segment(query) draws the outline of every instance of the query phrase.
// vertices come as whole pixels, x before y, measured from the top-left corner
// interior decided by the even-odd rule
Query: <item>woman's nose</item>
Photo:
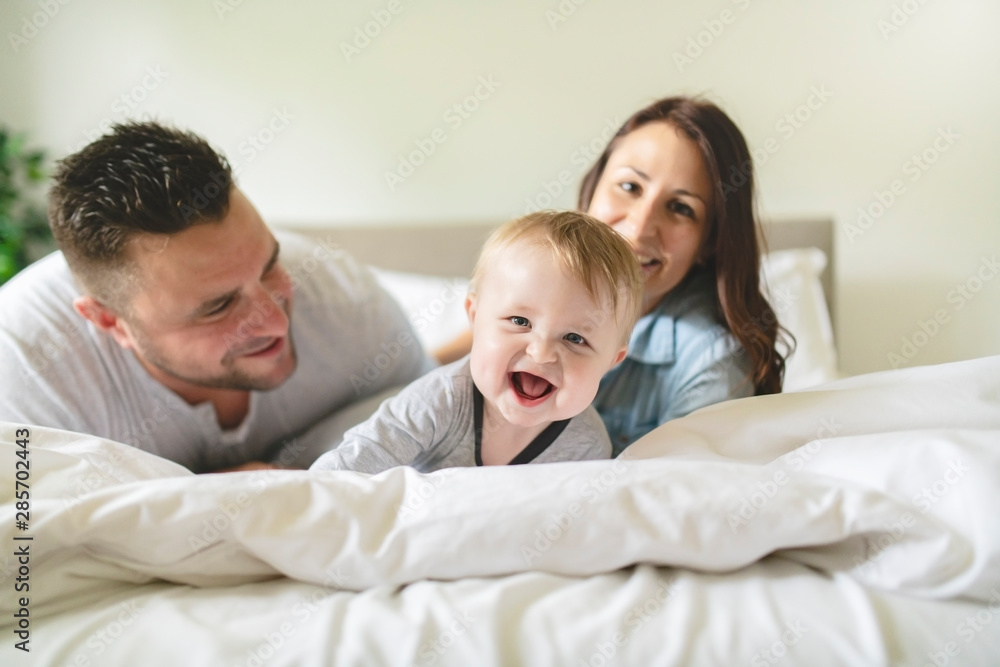
[[[621,221],[616,228],[623,236],[634,243],[653,235],[655,231],[656,222],[652,205],[647,200],[637,200],[630,204]]]

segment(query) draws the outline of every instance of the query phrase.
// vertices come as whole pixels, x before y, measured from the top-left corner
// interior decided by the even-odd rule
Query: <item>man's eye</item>
[[[279,262],[275,262],[264,274],[263,278],[272,278],[282,276],[285,272],[283,265]]]
[[[205,317],[211,317],[222,313],[233,303],[232,299],[228,299],[223,302],[210,310],[205,312]]]
[[[571,343],[578,345],[586,344],[586,340],[580,335],[576,333],[570,333],[565,335],[564,339]]]
[[[528,319],[520,316],[514,316],[509,319],[515,326],[522,327],[526,327],[530,325]]]

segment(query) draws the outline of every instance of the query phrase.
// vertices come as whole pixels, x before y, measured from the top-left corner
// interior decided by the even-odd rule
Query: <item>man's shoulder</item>
[[[281,245],[281,261],[292,282],[294,289],[307,300],[318,300],[328,305],[367,302],[382,292],[368,268],[347,251],[335,243],[330,236],[309,236],[286,230],[275,230],[275,236]]]
[[[389,387],[402,385],[415,379],[428,369],[426,355],[408,319],[391,295],[381,288],[368,268],[328,237],[305,238],[297,234],[281,231],[274,234],[281,244],[281,262],[293,286],[293,300],[291,308],[292,331],[299,360],[297,371],[278,392],[316,394],[316,383],[325,383],[332,394],[345,398],[344,392],[352,389],[358,399]]]
[[[15,299],[28,297],[43,293],[57,292],[76,295],[79,291],[75,284],[64,257],[61,251],[56,251],[33,263],[21,271],[0,288],[0,304],[6,304]]]
[[[86,322],[73,309],[73,300],[80,294],[61,252],[55,252],[29,266],[0,288],[0,327],[3,331],[30,337],[40,330],[50,329],[83,328]]]
[[[336,243],[330,235],[324,236],[320,235],[310,236],[289,230],[276,229],[273,233],[281,246],[281,259],[286,271],[294,278],[302,280],[324,272],[318,270],[323,267],[327,274],[339,275],[344,273],[352,275],[361,270],[366,270],[363,264],[348,251]]]
[[[55,253],[29,266],[0,289],[0,365],[14,370],[0,388],[0,410],[5,418],[73,430],[94,427],[102,417],[93,413],[93,403],[112,389],[106,371],[116,363],[109,356],[109,347],[100,345],[92,328],[73,308],[73,300],[79,293],[61,253]]]

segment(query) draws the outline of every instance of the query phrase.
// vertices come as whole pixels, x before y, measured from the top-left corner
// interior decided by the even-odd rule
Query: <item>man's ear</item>
[[[78,313],[100,330],[108,334],[122,347],[126,349],[133,349],[132,338],[126,327],[125,323],[117,313],[91,296],[85,295],[74,298],[73,307]]]

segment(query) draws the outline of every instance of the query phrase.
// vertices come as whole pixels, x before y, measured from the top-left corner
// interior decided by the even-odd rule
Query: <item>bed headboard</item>
[[[418,225],[323,226],[281,225],[282,228],[300,232],[306,235],[335,241],[365,263],[390,270],[440,276],[469,277],[480,248],[490,233],[501,222],[481,222],[467,225],[422,224]],[[821,277],[832,322],[836,325],[834,309],[836,281],[834,274],[835,258],[832,220],[824,218],[770,220],[764,224],[766,248],[770,251],[809,247],[819,248],[827,256],[827,265]]]

